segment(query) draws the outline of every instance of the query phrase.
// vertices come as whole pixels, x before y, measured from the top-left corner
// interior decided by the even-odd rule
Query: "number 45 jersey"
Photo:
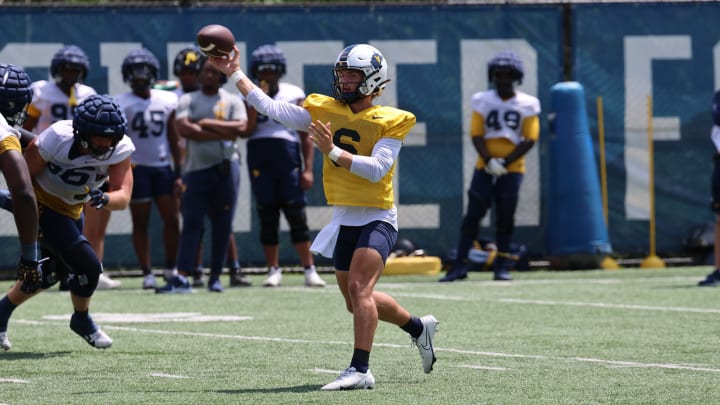
[[[136,148],[131,158],[134,165],[154,167],[162,167],[170,165],[172,161],[168,139],[168,121],[178,106],[178,96],[173,92],[155,89],[151,89],[150,97],[146,99],[140,97],[131,92],[121,94],[115,98],[125,113],[128,123],[128,135],[132,140]]]
[[[541,110],[541,105],[537,98],[515,89],[515,97],[505,100],[501,99],[495,90],[475,93],[471,100],[472,115],[470,125],[470,135],[483,137],[490,157],[502,158],[506,156],[524,139],[537,141],[539,134],[539,120],[538,116]],[[508,170],[514,172],[524,172],[524,157],[510,164]],[[484,160],[479,157],[475,168],[480,169],[484,167]]]

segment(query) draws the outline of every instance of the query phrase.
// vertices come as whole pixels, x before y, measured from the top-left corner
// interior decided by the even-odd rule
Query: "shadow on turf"
[[[10,351],[8,352],[0,352],[0,360],[19,360],[36,359],[40,359],[58,357],[63,357],[74,353],[70,351],[40,353],[26,352]]]
[[[257,393],[296,393],[315,392],[320,390],[321,386],[319,385],[301,385],[303,386],[286,387],[264,388],[241,389],[233,390],[212,390],[209,392],[230,394]]]
[[[659,286],[653,287],[650,289],[659,290],[672,290],[683,289],[708,290],[712,290],[717,287],[701,287],[696,283],[692,284],[680,284],[664,286]]]

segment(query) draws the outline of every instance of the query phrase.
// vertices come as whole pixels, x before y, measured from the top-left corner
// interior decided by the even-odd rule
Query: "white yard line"
[[[536,355],[531,355],[515,353],[490,352],[460,349],[436,347],[436,352],[453,353],[483,357],[516,358],[565,362],[569,361],[598,364],[613,368],[630,367],[657,369],[670,369],[697,372],[705,372],[720,373],[720,369],[698,365],[651,363],[578,357],[571,357]],[[319,340],[282,338],[278,337],[250,336],[197,332],[189,332],[119,326],[105,325],[104,330],[114,330],[134,333],[162,335],[185,336],[269,342],[296,344],[298,343],[311,344],[340,345],[350,346],[350,342],[344,341]],[[407,350],[409,345],[374,343],[375,347],[397,348]],[[488,367],[477,365],[454,365],[459,367],[494,370],[502,370],[498,367]],[[0,379],[0,383],[4,382],[19,383],[29,383],[29,381],[8,378]],[[52,322],[27,322],[23,320],[16,320],[15,322],[52,325],[57,325]],[[338,371],[316,369],[315,372],[324,373],[334,373]],[[172,378],[186,378],[181,376],[161,375],[154,375],[159,377]],[[451,367],[452,363],[445,363]]]
[[[534,355],[492,352],[487,352],[437,347],[436,352],[443,352],[492,357],[518,358],[542,360],[573,361],[577,362],[602,364],[611,367],[635,367],[665,369],[672,369],[703,372],[715,372],[720,373],[720,369],[716,368],[676,364],[648,363],[589,358]],[[105,326],[104,329],[111,330],[120,330],[128,332],[133,332],[155,334],[187,336],[219,338],[245,340],[287,343],[307,343],[316,344],[349,345],[349,342],[297,339],[291,339],[272,337],[250,336],[206,333],[173,331],[111,326]],[[383,347],[408,349],[407,345],[375,343],[374,347]]]
[[[186,379],[191,377],[177,375],[162,373],[151,373],[148,375],[155,377],[165,378],[178,379]]]
[[[512,369],[501,367],[491,367],[487,366],[469,365],[459,365],[458,367],[474,369],[486,370],[493,371],[507,371]]]
[[[26,380],[11,378],[0,378],[0,383],[10,383],[23,384],[27,384],[31,382],[27,380]]]
[[[517,299],[513,298],[501,298],[496,300],[505,303],[512,303],[559,306],[574,306],[623,309],[630,309],[648,311],[677,312],[719,314],[720,309],[706,308],[676,307],[649,306],[645,305],[623,304],[614,304],[590,302],[563,301],[543,300]]]

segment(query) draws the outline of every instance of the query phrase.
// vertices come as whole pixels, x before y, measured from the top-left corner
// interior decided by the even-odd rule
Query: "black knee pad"
[[[307,219],[305,209],[305,205],[300,203],[292,202],[284,205],[283,208],[284,213],[290,227],[290,234],[292,242],[295,243],[305,242],[310,240],[309,228],[307,224]]]
[[[42,256],[47,258],[42,264],[42,282],[41,289],[48,289],[59,282],[61,280],[66,280],[70,273],[69,267],[58,257],[49,256],[45,254]]]
[[[69,282],[70,290],[74,295],[87,298],[92,296],[97,287],[99,276],[102,272],[102,266],[94,251],[87,241],[85,240],[78,244],[62,255],[62,258],[72,270],[72,275]]]
[[[257,209],[260,220],[260,240],[263,245],[276,245],[279,243],[278,238],[280,212],[278,206],[272,205],[258,205]]]

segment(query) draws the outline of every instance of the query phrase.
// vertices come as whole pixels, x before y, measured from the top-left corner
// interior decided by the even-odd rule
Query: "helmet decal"
[[[176,56],[173,65],[173,72],[175,76],[179,76],[182,70],[188,70],[199,73],[207,58],[198,48],[189,47],[181,50]]]

